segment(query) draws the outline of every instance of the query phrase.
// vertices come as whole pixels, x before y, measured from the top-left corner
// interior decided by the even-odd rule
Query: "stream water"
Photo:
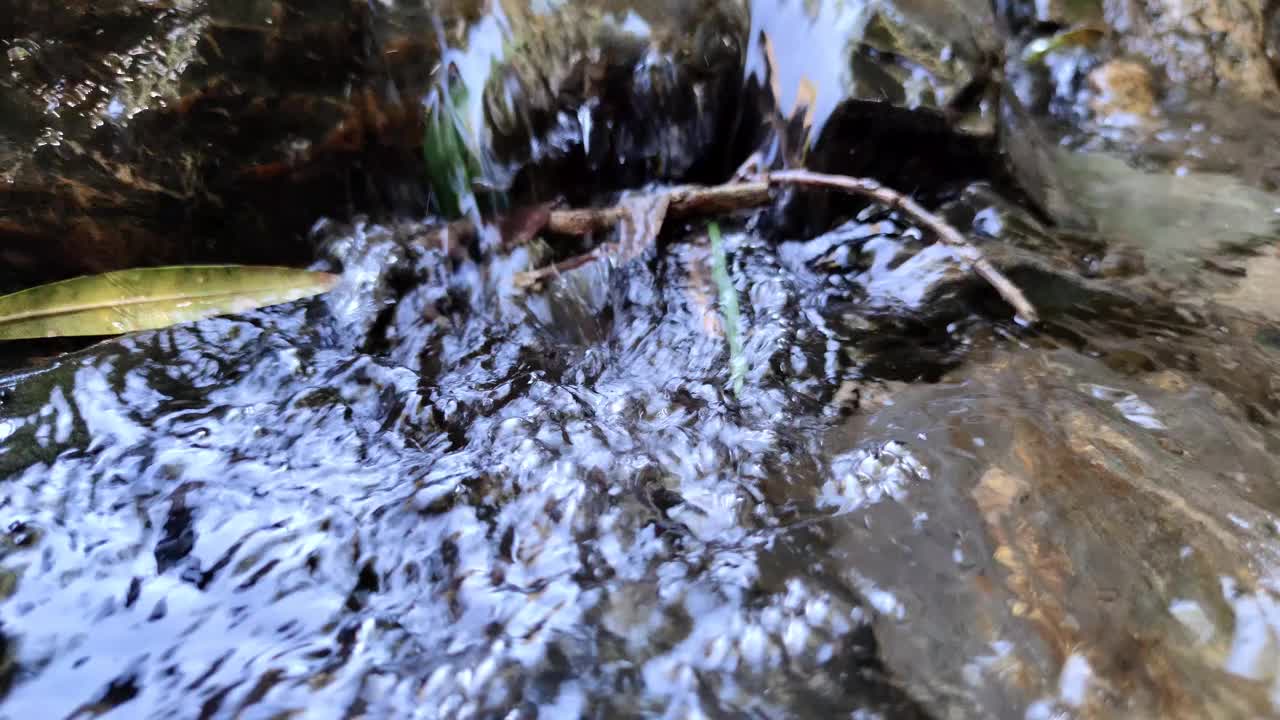
[[[697,717],[879,718],[1258,717],[1280,713],[1280,310],[1272,288],[1280,272],[1280,196],[1243,178],[1265,162],[1227,136],[1216,176],[1173,163],[1139,172],[1110,154],[1072,155],[1102,236],[1052,232],[981,182],[943,189],[934,199],[1025,287],[1046,318],[1034,329],[1013,322],[997,297],[905,218],[873,206],[818,237],[779,236],[758,216],[724,225],[730,276],[741,301],[744,375],[736,392],[704,226],[680,226],[631,261],[600,260],[528,293],[513,286],[535,249],[468,258],[423,243],[420,224],[320,221],[312,231],[318,266],[342,273],[337,290],[308,301],[114,339],[0,376],[0,718]],[[1194,120],[1171,120],[1167,147],[1199,148]]]

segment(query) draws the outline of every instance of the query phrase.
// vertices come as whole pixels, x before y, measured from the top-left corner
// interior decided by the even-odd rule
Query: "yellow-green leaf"
[[[1069,29],[1052,36],[1038,38],[1030,42],[1024,49],[1022,53],[1022,60],[1029,64],[1041,64],[1050,53],[1074,47],[1081,47],[1096,44],[1105,36],[1104,30],[1091,26],[1083,26]]]
[[[737,291],[728,272],[727,256],[723,245],[718,223],[714,222],[709,223],[708,229],[713,261],[712,274],[718,290],[720,308],[723,315],[725,335],[729,350],[731,387],[736,397],[741,395],[747,368],[739,326],[740,316]]]
[[[235,313],[299,299],[329,291],[337,281],[336,275],[289,268],[227,265],[203,265],[133,269],[71,279],[23,290],[0,298],[0,340],[76,336],[110,335],[160,328],[222,314]]]

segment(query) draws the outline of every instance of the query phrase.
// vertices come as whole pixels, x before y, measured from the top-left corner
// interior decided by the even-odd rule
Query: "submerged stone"
[[[426,119],[443,112],[458,127],[480,165],[474,188],[494,210],[504,205],[566,196],[573,200],[654,181],[722,181],[761,140],[790,133],[763,122],[775,106],[784,117],[801,118],[811,166],[917,185],[1003,174],[997,128],[1002,125],[1001,47],[990,10],[980,3],[940,0],[789,2],[605,3],[583,0],[547,8],[515,7],[485,15],[466,2],[432,7],[330,3],[304,9],[287,2],[260,6],[192,3],[166,8],[105,5],[54,19],[43,2],[32,2],[28,21],[8,27],[0,95],[6,131],[0,145],[0,181],[10,202],[0,225],[9,266],[30,272],[65,274],[137,264],[197,260],[284,261],[306,256],[305,229],[340,207],[386,214],[421,214],[431,201],[422,153]],[[1046,178],[1043,170],[1011,175],[1034,199]],[[1004,131],[1030,143],[1031,129]],[[1016,168],[1026,153],[1008,150]]]

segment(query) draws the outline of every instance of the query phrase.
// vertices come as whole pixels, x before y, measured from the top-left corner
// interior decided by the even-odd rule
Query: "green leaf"
[[[718,290],[719,304],[724,320],[724,329],[730,357],[730,383],[736,397],[741,395],[747,367],[739,329],[739,309],[737,292],[728,273],[727,255],[724,249],[718,224],[712,221],[708,227],[713,262],[712,275]]]
[[[126,270],[76,278],[36,287],[0,297],[0,340],[77,336],[113,335],[134,331],[156,329],[222,314],[235,313],[299,299],[329,291],[337,282],[337,275],[288,268],[223,265],[162,267]]]
[[[467,94],[465,87],[456,83],[448,91],[449,101],[444,103],[437,94],[428,110],[423,149],[428,182],[432,192],[432,202],[437,213],[447,219],[457,219],[465,213],[467,206],[475,203],[471,184],[480,171],[477,159],[465,140],[460,111],[465,105]]]
[[[1042,64],[1050,53],[1074,47],[1083,47],[1095,44],[1103,38],[1105,33],[1096,27],[1084,26],[1069,29],[1049,37],[1040,37],[1027,44],[1022,53],[1022,59],[1026,64]]]

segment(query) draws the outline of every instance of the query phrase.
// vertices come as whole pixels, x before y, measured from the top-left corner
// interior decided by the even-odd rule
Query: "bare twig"
[[[759,151],[754,152],[741,164],[732,177],[732,182],[744,182],[762,176],[766,170],[762,153]]]
[[[515,273],[513,279],[515,286],[522,290],[529,290],[537,288],[545,281],[588,264],[593,261],[600,259],[602,246],[559,262],[525,271]]]
[[[788,170],[765,174],[770,184],[787,184],[834,189],[872,199],[892,209],[900,210],[932,231],[942,242],[955,248],[965,263],[990,284],[1001,296],[1028,323],[1036,323],[1038,316],[1033,305],[1028,301],[1020,289],[990,263],[977,247],[968,242],[961,233],[943,219],[930,212],[909,197],[869,179],[819,173],[802,170]]]
[[[768,182],[758,181],[733,183],[716,186],[682,186],[663,191],[668,197],[667,218],[680,218],[722,214],[760,206],[768,202],[770,198]],[[507,242],[509,247],[515,247],[530,239],[543,229],[558,235],[583,236],[610,229],[622,222],[628,215],[622,204],[600,208],[551,210],[543,226],[536,229],[525,227],[519,237]],[[475,237],[475,226],[468,220],[459,220],[434,229],[416,238],[416,243],[433,247],[446,247],[445,239],[452,239],[451,248],[468,239]]]
[[[641,254],[654,243],[654,239],[660,233],[673,201],[683,197],[676,190],[662,193],[628,196],[618,205],[607,209],[607,213],[591,217],[575,212],[572,225],[576,227],[596,226],[607,220],[612,220],[615,212],[621,214],[619,239],[596,247],[586,253],[552,265],[515,274],[514,284],[526,290],[538,285],[544,280],[575,268],[602,257],[606,257],[618,264],[625,264]],[[702,197],[703,202],[713,202],[715,197]]]
[[[667,218],[681,218],[722,214],[759,206],[767,203],[770,198],[768,181],[756,180],[750,182],[732,183],[716,186],[683,186],[664,191],[668,197]],[[562,210],[552,211],[547,226],[548,231],[568,235],[585,235],[597,231],[609,229],[621,222],[628,216],[626,209],[620,205],[601,208]]]
[[[556,210],[551,212],[546,229],[555,233],[567,235],[586,235],[599,231],[610,229],[622,221],[625,216],[624,210],[619,206],[612,207],[563,210]]]
[[[870,179],[820,173],[803,170],[785,170],[760,174],[749,180],[714,186],[684,186],[664,191],[667,199],[666,218],[679,218],[724,214],[764,205],[770,200],[772,187],[787,185],[829,189],[864,197],[904,213],[928,229],[942,242],[954,248],[963,264],[988,282],[1027,323],[1037,322],[1038,314],[1023,293],[954,227],[907,196]],[[630,217],[628,209],[621,204],[602,208],[553,210],[546,217],[545,229],[556,234],[582,236],[612,228]],[[547,278],[580,266],[601,256],[601,247],[552,265],[523,273],[517,278],[522,286],[530,287]],[[461,237],[475,232],[468,222],[455,222],[442,231],[423,237],[420,242],[439,245],[445,236]],[[536,229],[525,228],[524,240],[536,234]],[[743,171],[749,171],[751,165],[744,165]]]

